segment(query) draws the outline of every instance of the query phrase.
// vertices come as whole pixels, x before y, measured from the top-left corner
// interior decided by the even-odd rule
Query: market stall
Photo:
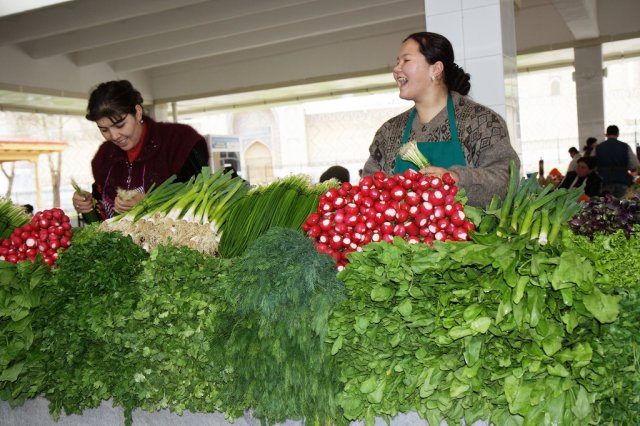
[[[167,182],[150,193],[145,204],[111,222],[75,229],[69,245],[49,253],[57,260],[48,266],[38,254],[13,262],[0,262],[0,335],[7,344],[0,349],[0,409],[16,424],[43,413],[46,399],[51,419],[100,425],[105,421],[139,424],[177,421],[217,424],[257,424],[258,419],[273,424],[433,424],[546,424],[571,425],[638,421],[640,373],[638,362],[638,271],[640,209],[637,200],[600,199],[579,205],[580,191],[539,187],[536,175],[526,179],[512,174],[506,199],[495,198],[486,209],[473,209],[447,178],[420,178],[411,174],[388,176],[377,174],[355,185],[328,183],[316,185],[298,177],[286,178],[266,187],[248,189],[241,179],[207,171],[190,183]],[[30,220],[12,219],[16,229],[2,248],[18,250],[31,237],[36,247],[58,240],[49,231],[69,221],[57,212],[43,213]],[[194,237],[193,226],[207,225],[218,245],[214,248]]]

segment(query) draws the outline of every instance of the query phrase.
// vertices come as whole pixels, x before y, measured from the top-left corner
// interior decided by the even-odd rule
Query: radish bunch
[[[23,260],[29,260],[33,262],[38,254],[42,254],[44,263],[52,267],[58,257],[58,250],[64,250],[70,246],[72,234],[69,217],[60,208],[54,208],[37,212],[29,223],[15,229],[10,237],[0,241],[0,260],[16,263]]]
[[[388,176],[381,172],[363,178],[358,185],[354,186],[347,182],[342,184],[339,188],[333,188],[321,195],[317,211],[311,214],[301,227],[316,243],[318,251],[331,255],[336,261],[340,270],[348,263],[346,255],[353,251],[360,251],[367,243],[383,241],[390,242],[397,236],[404,238],[410,243],[424,242],[430,244],[435,240],[442,241],[449,240],[462,241],[467,240],[469,230],[474,229],[473,223],[466,218],[463,204],[456,201],[457,187],[451,175],[446,172],[442,178],[434,176],[426,176],[409,169],[403,174]]]

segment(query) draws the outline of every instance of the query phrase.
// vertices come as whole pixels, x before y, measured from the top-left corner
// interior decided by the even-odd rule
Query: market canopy
[[[301,85],[325,83],[320,87],[314,87],[313,97],[347,93],[356,85],[356,91],[395,87],[390,75],[400,41],[410,32],[425,30],[425,0],[136,0],[76,0],[0,17],[0,57],[4,58],[0,72],[0,90],[85,99],[91,88],[101,81],[126,78],[142,91],[146,101],[159,103],[189,100],[212,96],[234,96],[257,91],[297,87],[283,96],[293,99],[310,97]],[[640,37],[637,20],[640,15],[640,2],[623,0],[514,0],[516,38],[518,55]],[[387,81],[374,83],[353,79],[386,74]],[[19,109],[20,105],[4,102],[0,95],[0,109]],[[621,50],[626,57],[640,54],[640,48]],[[82,111],[81,107],[67,107],[63,111]],[[444,2],[433,2],[434,7],[444,7]]]

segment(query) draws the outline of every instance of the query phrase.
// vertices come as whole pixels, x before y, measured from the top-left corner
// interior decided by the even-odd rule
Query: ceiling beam
[[[598,38],[600,34],[597,18],[597,4],[596,0],[552,0],[555,7],[564,20],[566,24],[576,40],[580,40]]]
[[[332,16],[326,16],[316,19],[288,24],[271,29],[265,29],[226,38],[222,41],[215,40],[196,43],[185,46],[164,50],[160,53],[154,52],[109,62],[114,72],[127,72],[147,69],[184,61],[275,44],[297,39],[322,36],[329,33],[383,23],[393,20],[418,16],[424,16],[424,1],[404,0],[399,2],[377,6],[368,9],[366,14],[367,20],[363,21],[363,14],[359,11],[348,12]]]
[[[24,13],[10,15],[0,18],[0,44],[16,43],[92,27],[148,14],[190,5],[200,3],[207,0],[182,0],[178,3],[174,0],[138,0],[134,1],[126,0],[83,0],[62,3]]]
[[[70,58],[76,65],[81,66],[89,65],[105,61],[109,62],[161,50],[186,46],[195,42],[220,39],[223,44],[227,39],[236,35],[253,31],[277,27],[282,25],[309,20],[313,17],[331,16],[350,11],[363,10],[378,4],[394,3],[401,0],[353,0],[346,2],[342,0],[324,0],[294,5],[285,9],[279,8],[271,8],[261,9],[263,3],[257,8],[253,6],[256,13],[231,18],[212,25],[210,23],[192,26],[188,28],[171,31],[166,30],[161,34],[111,44],[95,49],[88,49],[70,54]],[[228,0],[232,2],[238,0]]]
[[[102,46],[119,47],[136,45],[139,40],[149,39],[154,40],[157,36],[167,40],[166,34],[183,31],[187,33],[198,26],[211,27],[216,27],[219,23],[229,19],[242,19],[248,15],[271,12],[283,14],[283,8],[294,6],[299,6],[303,7],[311,3],[319,3],[314,0],[263,0],[257,3],[253,0],[219,0],[203,2],[191,5],[130,18],[82,29],[67,32],[52,36],[32,40],[20,44],[21,48],[32,58],[39,59],[57,55],[86,50],[94,52],[98,56],[102,54]],[[101,49],[96,51],[97,46]]]

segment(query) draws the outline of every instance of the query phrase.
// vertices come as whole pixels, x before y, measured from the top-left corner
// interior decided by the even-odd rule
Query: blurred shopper
[[[634,180],[628,171],[637,171],[640,167],[640,163],[637,157],[628,144],[618,140],[619,132],[619,128],[615,125],[609,125],[606,130],[606,140],[596,145],[597,168],[602,180],[602,193],[609,193],[618,198],[622,198],[627,190]]]
[[[344,167],[339,165],[335,165],[328,168],[320,177],[319,181],[324,182],[331,179],[336,179],[339,183],[350,182],[350,174],[348,170]]]
[[[595,156],[596,154],[595,149],[597,145],[597,139],[594,137],[588,137],[586,141],[585,145],[583,148],[584,153],[583,156]]]
[[[575,171],[576,169],[578,159],[582,157],[578,149],[574,147],[570,147],[572,148],[569,148],[568,152],[571,158],[571,160],[568,166],[567,170],[567,174],[570,172]]]
[[[601,178],[596,171],[596,167],[597,161],[595,157],[582,157],[578,159],[576,170],[568,172],[567,174],[559,186],[561,188],[577,188],[584,184],[584,193],[589,197],[599,196],[601,192]]]

